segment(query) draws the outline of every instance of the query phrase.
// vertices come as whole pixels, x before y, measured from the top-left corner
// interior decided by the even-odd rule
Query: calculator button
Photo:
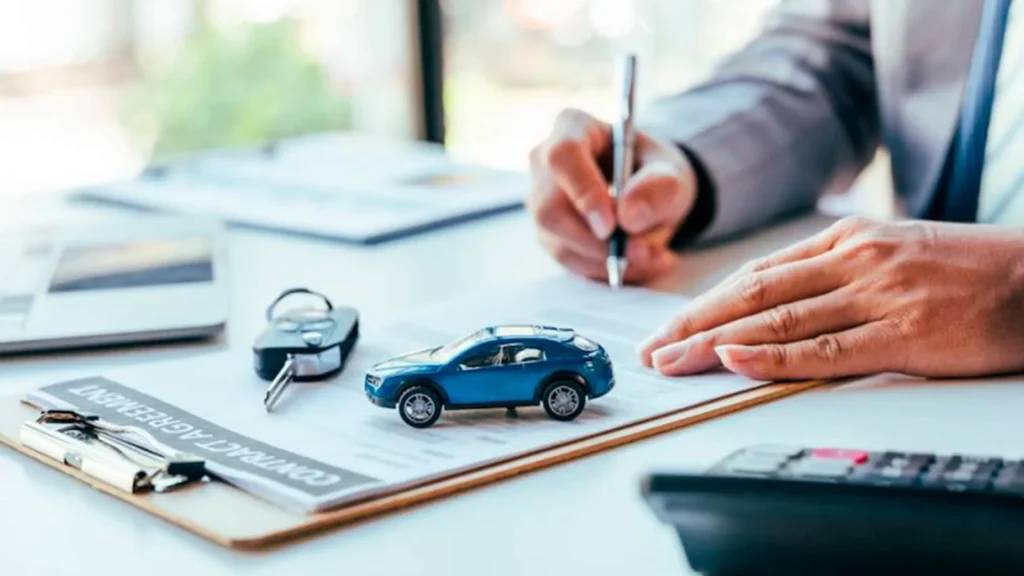
[[[766,456],[775,456],[783,458],[790,458],[798,456],[804,452],[804,448],[799,446],[779,444],[765,444],[751,447],[745,452],[748,453]]]
[[[808,459],[800,462],[793,466],[790,471],[795,475],[803,477],[836,478],[842,478],[847,476],[851,469],[851,464],[849,460],[845,459]]]
[[[1016,494],[1019,495],[1024,496],[1024,480],[1020,479],[997,479],[992,485],[992,490],[996,492]]]
[[[993,480],[993,477],[1002,464],[999,458],[954,456],[939,458],[922,479],[922,485],[929,487],[957,491],[983,491],[988,489]]]
[[[914,485],[917,481],[919,476],[917,472],[911,469],[888,467],[884,467],[870,472],[863,479],[869,483],[893,486],[909,486]]]
[[[896,467],[903,469],[911,469],[920,470],[927,467],[935,462],[935,457],[928,454],[894,452],[887,452],[882,455],[880,465]]]
[[[773,474],[779,470],[781,463],[778,459],[753,458],[742,458],[734,462],[728,464],[728,469],[732,472],[762,474]]]
[[[997,492],[1008,493],[1024,496],[1024,466],[1019,462],[1010,462],[1005,464],[999,471],[992,484],[992,489]]]
[[[1020,461],[1009,461],[1004,463],[1000,470],[1000,475],[1015,476],[1019,476],[1024,477],[1024,464]]]
[[[1002,481],[1019,480],[1024,481],[1024,466],[1019,462],[1012,462],[1005,464],[1000,468],[997,476],[996,481]]]
[[[811,453],[814,458],[825,459],[832,459],[849,460],[856,464],[860,464],[866,462],[869,457],[868,452],[856,450],[841,449],[833,448],[818,448]]]
[[[925,455],[888,452],[877,457],[867,466],[859,467],[849,479],[852,482],[890,486],[911,486],[917,483],[922,470],[932,457]]]

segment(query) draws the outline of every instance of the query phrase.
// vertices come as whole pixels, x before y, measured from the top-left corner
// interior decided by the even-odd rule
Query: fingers
[[[894,331],[884,322],[880,321],[867,324],[845,331],[820,335],[815,338],[786,344],[768,344],[755,346],[729,345],[720,346],[715,350],[724,366],[732,372],[758,380],[782,380],[825,379],[890,371],[895,366],[893,350],[895,344]]]
[[[540,235],[541,243],[563,267],[579,275],[596,280],[607,281],[606,261],[607,249],[602,243],[598,254],[581,251],[565,240],[564,236],[541,230]],[[627,259],[629,263],[624,281],[630,284],[639,284],[664,273],[677,263],[677,259],[674,253],[664,247],[653,246],[641,238],[630,242],[627,248]]]
[[[734,283],[739,277],[765,271],[778,266],[812,258],[832,250],[841,238],[840,229],[836,224],[812,236],[766,256],[746,263],[716,285],[712,290]]]
[[[598,257],[577,252],[560,237],[543,231],[540,234],[540,241],[558,263],[571,272],[584,277],[596,280],[604,280],[607,274],[603,257]]]
[[[738,278],[730,284],[708,291],[690,303],[683,312],[638,347],[642,362],[647,366],[652,366],[651,354],[656,350],[672,342],[684,340],[694,335],[723,325],[738,319],[762,312],[780,305],[810,298],[833,291],[846,283],[841,262],[835,254],[825,254],[811,259],[782,265]]]
[[[580,111],[570,110],[562,112],[556,121],[552,135],[531,153],[532,172],[543,187],[560,189],[587,223],[596,237],[603,240],[608,238],[614,229],[616,221],[607,182],[595,159],[610,146],[610,129],[608,125]]]
[[[660,227],[666,227],[675,230],[692,208],[696,198],[695,179],[684,176],[677,167],[665,162],[657,162],[643,165],[640,169],[628,182],[617,207],[618,221],[629,234],[643,234]]]
[[[545,196],[536,196],[527,201],[527,207],[533,214],[540,232],[551,237],[544,245],[551,250],[557,243],[564,243],[568,249],[591,260],[599,260],[603,262],[607,255],[607,245],[596,237],[565,195],[561,194],[549,194]]]
[[[606,260],[608,253],[607,244],[597,239],[566,196],[560,193],[535,193],[527,199],[527,206],[533,215],[538,227],[541,243],[557,261],[574,273],[593,279],[606,279]],[[663,273],[676,263],[675,255],[666,247],[665,233],[659,230],[643,236],[629,238],[627,245],[627,259],[629,266],[624,280],[630,284],[640,283]]]
[[[661,373],[672,376],[691,374],[704,371],[719,365],[720,360],[714,349],[724,345],[755,345],[792,342],[849,329],[870,321],[870,317],[864,309],[850,304],[850,298],[842,289],[820,296],[776,307],[761,313],[746,317],[695,335],[682,341],[671,343],[651,353],[652,364]]]

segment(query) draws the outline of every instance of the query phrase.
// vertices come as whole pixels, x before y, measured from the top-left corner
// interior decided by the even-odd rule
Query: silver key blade
[[[270,413],[283,392],[292,381],[294,374],[295,358],[289,355],[288,358],[275,378],[270,384],[265,392],[264,403],[266,412]]]

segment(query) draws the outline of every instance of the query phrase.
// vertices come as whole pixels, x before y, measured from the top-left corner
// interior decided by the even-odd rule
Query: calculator
[[[1024,462],[999,457],[780,445],[757,445],[733,453],[703,473],[655,472],[644,477],[641,491],[658,518],[677,529],[690,568],[704,575],[821,574],[834,575],[921,574],[1024,574]]]

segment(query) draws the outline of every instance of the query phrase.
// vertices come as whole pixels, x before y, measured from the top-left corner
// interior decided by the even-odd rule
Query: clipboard
[[[22,426],[39,416],[39,409],[22,401],[21,396],[0,398],[0,442],[43,464],[73,477],[99,491],[114,497],[221,546],[243,551],[269,551],[295,541],[357,521],[407,508],[630,443],[659,434],[697,424],[775,400],[801,393],[824,384],[821,380],[799,383],[767,384],[604,432],[412,487],[400,492],[318,513],[305,515],[289,511],[221,482],[213,481],[194,484],[174,491],[134,494],[121,490],[23,445],[19,439]]]

